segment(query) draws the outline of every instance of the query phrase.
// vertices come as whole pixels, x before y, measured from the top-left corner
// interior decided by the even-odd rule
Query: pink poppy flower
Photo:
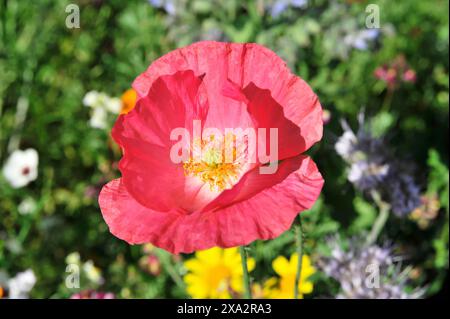
[[[248,244],[257,239],[272,239],[289,229],[298,213],[311,207],[318,197],[323,185],[323,179],[312,159],[301,154],[322,138],[322,111],[318,98],[304,81],[291,73],[284,63],[273,51],[256,44],[223,43],[206,41],[197,43],[168,53],[151,64],[149,68],[134,81],[133,86],[137,93],[136,107],[125,115],[120,115],[111,133],[124,152],[119,165],[122,177],[112,181],[103,187],[99,197],[100,208],[112,234],[132,244],[150,243],[173,253],[187,253],[216,246],[229,247]],[[232,162],[223,163],[212,160],[214,152],[196,162],[192,160],[192,153],[185,162],[175,163],[171,158],[171,150],[178,140],[171,140],[171,132],[178,127],[194,130],[194,120],[200,121],[202,131],[212,127],[222,133],[228,128],[278,129],[278,166],[274,174],[262,174],[260,169],[269,163],[258,158],[257,162],[240,161],[242,156],[250,157],[255,152],[248,144],[234,148]],[[201,146],[212,151],[216,150],[211,137]],[[272,140],[257,137],[260,144],[270,147]]]

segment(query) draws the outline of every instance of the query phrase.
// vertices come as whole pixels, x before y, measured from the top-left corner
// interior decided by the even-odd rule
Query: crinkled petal
[[[301,134],[301,129],[295,124],[284,116],[283,107],[272,98],[270,90],[259,88],[252,82],[242,89],[234,83],[228,80],[223,90],[224,94],[247,105],[247,110],[253,122],[256,131],[258,142],[257,147],[263,149],[258,152],[268,156],[271,152],[272,142],[269,136],[274,135],[277,145],[272,149],[277,152],[275,160],[281,160],[298,155],[305,150],[305,142]]]
[[[260,88],[269,90],[275,101],[283,107],[284,115],[299,127],[304,141],[305,150],[322,138],[323,127],[321,106],[317,97],[305,81],[291,73],[282,59],[272,51],[260,45],[252,43],[226,43],[210,41],[202,41],[168,53],[152,63],[149,68],[134,81],[133,87],[141,97],[146,96],[153,82],[162,75],[171,74],[181,70],[193,70],[197,76],[205,75],[204,82],[206,86],[210,103],[215,103],[209,114],[206,126],[219,128],[230,127],[247,127],[251,121],[242,104],[230,98],[223,98],[222,91],[226,81],[230,80],[242,88],[246,87],[251,82]]]
[[[172,253],[188,253],[217,246],[225,248],[248,244],[257,239],[270,239],[276,237],[291,227],[293,219],[300,211],[310,208],[318,197],[323,184],[323,180],[314,163],[308,158],[304,158],[296,169],[279,183],[258,193],[246,200],[213,211],[183,214],[176,211],[160,212],[153,210],[138,203],[129,193],[120,179],[113,180],[102,188],[99,198],[99,203],[104,218],[113,234],[131,244],[145,243],[149,242]]]
[[[162,76],[155,81],[146,96],[140,99],[137,105],[130,113],[120,116],[113,129],[112,134],[114,138],[124,151],[124,155],[119,164],[125,186],[135,199],[145,206],[160,211],[167,211],[175,207],[185,210],[189,210],[197,205],[202,206],[204,201],[210,201],[199,196],[199,187],[192,187],[185,176],[182,163],[175,163],[171,157],[171,150],[173,145],[179,142],[181,137],[171,140],[171,134],[174,129],[185,129],[191,134],[194,120],[204,120],[208,111],[208,104],[202,88],[202,80],[194,75],[192,71],[185,71],[166,76]],[[187,144],[182,148],[188,148]],[[186,140],[190,142],[189,136]]]

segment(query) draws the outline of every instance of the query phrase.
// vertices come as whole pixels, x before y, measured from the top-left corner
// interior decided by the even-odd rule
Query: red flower
[[[417,77],[416,73],[415,71],[411,69],[407,69],[403,74],[403,79],[405,82],[409,82],[414,83],[416,81]]]
[[[98,199],[103,216],[113,234],[131,244],[150,243],[174,253],[187,253],[216,246],[229,247],[247,244],[257,239],[272,239],[288,229],[298,213],[311,207],[319,196],[324,181],[313,160],[301,154],[322,138],[322,110],[317,97],[303,80],[289,72],[285,64],[273,51],[256,44],[242,44],[211,42],[200,42],[171,52],[157,60],[133,82],[133,87],[139,96],[133,111],[119,117],[112,131],[112,136],[125,152],[119,166],[122,177],[105,185]],[[243,155],[250,157],[255,154],[249,144],[233,149],[233,161],[229,164],[215,160],[213,138],[201,141],[209,155],[199,161],[188,160],[176,165],[171,159],[171,149],[179,141],[169,138],[174,129],[184,127],[190,132],[194,130],[193,120],[201,121],[201,129],[217,128],[221,134],[228,128],[278,129],[278,168],[274,174],[260,174],[260,168],[269,161],[259,160],[254,164],[238,160]],[[258,139],[258,147],[266,141],[270,147],[272,140]]]
[[[376,68],[374,72],[374,76],[378,79],[384,81],[387,85],[388,89],[391,90],[395,89],[401,82],[405,82],[414,83],[417,78],[416,72],[410,68],[404,56],[405,55],[398,55],[389,65],[385,65]]]

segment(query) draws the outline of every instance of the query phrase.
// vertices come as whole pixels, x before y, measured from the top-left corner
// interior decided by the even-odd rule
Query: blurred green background
[[[186,291],[174,283],[173,272],[183,274],[182,264],[163,252],[157,252],[163,268],[157,277],[145,270],[140,261],[145,254],[140,246],[131,246],[112,236],[102,218],[97,202],[98,191],[104,183],[118,176],[117,163],[121,156],[108,134],[116,116],[109,113],[105,130],[89,126],[90,110],[81,103],[86,93],[95,89],[117,98],[130,87],[135,77],[145,70],[152,61],[171,50],[201,40],[256,42],[266,46],[281,56],[295,73],[305,79],[317,94],[330,119],[324,127],[324,139],[309,152],[321,170],[326,183],[320,199],[312,210],[304,213],[305,250],[313,258],[324,250],[326,236],[339,234],[344,239],[370,231],[378,209],[363,193],[355,189],[347,179],[345,162],[335,153],[334,144],[342,132],[340,120],[345,119],[356,129],[358,115],[363,109],[374,135],[385,137],[396,156],[414,163],[422,194],[437,195],[439,210],[426,227],[421,227],[416,219],[390,216],[382,235],[408,254],[408,263],[414,267],[413,286],[426,286],[428,296],[439,292],[448,268],[448,129],[449,92],[448,65],[448,1],[394,1],[308,1],[302,7],[290,0],[280,5],[277,1],[199,0],[148,1],[144,0],[13,1],[0,0],[0,164],[5,163],[16,142],[19,149],[35,148],[39,154],[38,179],[20,189],[13,189],[4,177],[0,177],[0,271],[11,276],[31,268],[38,278],[30,297],[41,298],[67,298],[75,292],[65,286],[67,255],[77,251],[83,261],[92,260],[104,279],[83,281],[81,289],[98,289],[112,292],[119,298],[146,298],[187,297]],[[253,243],[249,249],[258,266],[253,275],[256,281],[269,277],[271,259],[294,250],[294,235],[290,230],[275,241]],[[399,81],[394,87],[373,74],[377,68],[388,67],[402,58],[415,73],[415,81]],[[380,28],[375,36],[365,38],[357,32],[365,28],[366,8],[372,2],[380,7]],[[333,296],[338,289],[336,283],[318,272],[312,297]],[[66,28],[66,5],[76,3],[80,10],[80,28]],[[19,207],[26,199],[31,206],[31,213],[21,213]]]

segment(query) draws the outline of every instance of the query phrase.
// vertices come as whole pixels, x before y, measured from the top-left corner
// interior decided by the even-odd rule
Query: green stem
[[[390,205],[383,201],[381,199],[380,195],[376,191],[372,192],[372,197],[374,201],[377,205],[379,209],[379,214],[373,225],[372,229],[367,238],[366,243],[367,246],[371,245],[376,242],[377,239],[379,235],[384,227],[389,216]]]
[[[394,90],[389,88],[386,94],[381,107],[381,111],[384,112],[388,112],[390,108],[392,101],[393,96],[394,94]]]
[[[296,237],[296,242],[298,259],[298,263],[296,273],[294,289],[294,298],[298,300],[299,294],[299,289],[301,274],[302,267],[303,247],[303,232],[302,227],[301,216],[299,215],[298,219],[298,223],[295,227]]]
[[[160,249],[156,249],[155,252],[164,268],[175,283],[180,289],[185,290],[185,285],[183,280],[175,266],[172,263],[171,259],[171,255]]]
[[[251,292],[251,288],[249,274],[247,266],[247,256],[244,245],[239,247],[241,258],[241,260],[243,272],[244,294],[244,298],[249,299],[253,298],[252,297]]]
[[[26,238],[28,235],[32,225],[32,221],[29,216],[27,216],[28,218],[24,221],[19,233],[17,237],[17,239],[20,243],[21,245],[25,243]]]

